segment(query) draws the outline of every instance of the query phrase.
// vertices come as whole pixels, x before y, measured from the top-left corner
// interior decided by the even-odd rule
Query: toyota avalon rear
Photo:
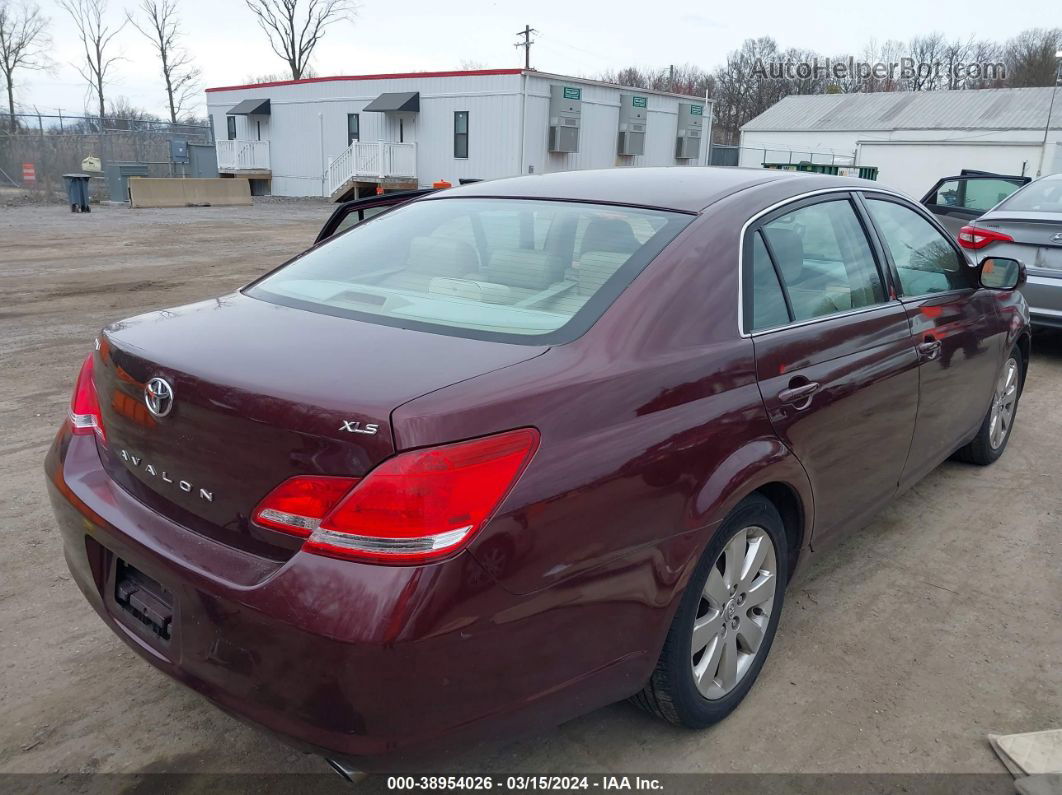
[[[546,697],[586,661],[542,662],[543,639],[560,628],[549,612],[521,616],[529,601],[496,583],[492,549],[468,555],[471,542],[489,521],[532,522],[526,485],[549,477],[535,463],[543,441],[531,409],[504,411],[505,393],[472,423],[438,414],[401,420],[398,412],[421,397],[529,363],[588,327],[616,295],[691,220],[690,214],[567,202],[485,199],[417,201],[337,237],[234,295],[128,319],[104,328],[78,375],[68,418],[48,456],[47,471],[68,561],[79,587],[110,627],[145,658],[239,717],[261,724],[303,747],[349,758],[383,757],[445,734],[455,739],[484,719],[503,726],[513,711],[530,712],[521,725],[557,719],[558,701]],[[516,660],[528,665],[514,684]]]

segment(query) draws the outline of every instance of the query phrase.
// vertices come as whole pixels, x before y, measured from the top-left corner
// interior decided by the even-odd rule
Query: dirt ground
[[[660,724],[627,704],[613,705],[535,737],[481,746],[451,760],[453,769],[480,772],[1004,772],[984,736],[1062,726],[1062,489],[1058,488],[1062,446],[1062,340],[1038,337],[1013,439],[1003,460],[987,469],[948,462],[866,527],[813,559],[790,588],[774,649],[754,690],[736,713],[714,729],[696,734]],[[96,331],[109,320],[228,292],[308,245],[331,208],[324,203],[270,201],[249,208],[161,210],[96,209],[89,215],[73,215],[58,205],[0,208],[0,613],[0,773],[321,773],[324,764],[230,718],[144,663],[98,620],[67,574],[47,500],[41,468],[45,451],[66,411],[74,377]]]

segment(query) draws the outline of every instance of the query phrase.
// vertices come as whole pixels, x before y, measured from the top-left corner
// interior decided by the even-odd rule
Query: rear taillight
[[[98,398],[93,380],[94,358],[91,353],[83,363],[78,376],[71,401],[69,420],[73,434],[87,434],[96,433],[102,441],[107,441],[102,420]]]
[[[264,526],[306,538],[320,525],[322,518],[358,483],[356,478],[321,476],[297,476],[289,479],[278,486],[262,501],[253,514],[254,521]]]
[[[963,248],[972,249],[980,249],[993,242],[1013,242],[1013,238],[1006,234],[974,226],[963,226],[958,235],[958,242]]]
[[[538,446],[539,434],[535,429],[520,429],[474,440],[402,453],[382,463],[345,494],[339,494],[339,481],[350,479],[305,477],[291,478],[271,493],[256,510],[253,517],[261,524],[308,537],[302,548],[309,552],[337,558],[393,563],[416,563],[450,554],[468,542],[488,520],[528,464]],[[337,480],[331,506],[323,491],[317,492],[318,501],[297,506],[281,501],[312,489],[312,481]]]

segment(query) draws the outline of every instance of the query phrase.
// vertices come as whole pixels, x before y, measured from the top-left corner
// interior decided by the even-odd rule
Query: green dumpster
[[[878,175],[878,167],[868,166],[844,166],[828,164],[813,163],[809,161],[801,161],[796,163],[764,162],[762,167],[770,169],[848,176],[857,176],[863,179],[876,180]]]

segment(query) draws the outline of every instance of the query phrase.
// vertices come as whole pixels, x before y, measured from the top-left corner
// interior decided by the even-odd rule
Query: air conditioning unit
[[[568,153],[575,153],[579,151],[579,134],[581,119],[581,88],[561,85],[550,85],[549,127],[548,148],[549,152]]]
[[[644,155],[647,105],[647,97],[631,94],[620,94],[618,145],[617,154],[627,156]]]
[[[704,104],[679,103],[675,158],[687,160],[696,159],[700,156],[703,122]]]

